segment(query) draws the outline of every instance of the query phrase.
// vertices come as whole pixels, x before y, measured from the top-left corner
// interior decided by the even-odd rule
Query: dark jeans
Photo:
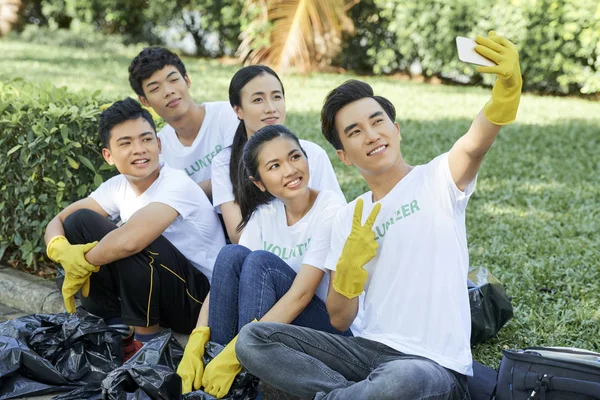
[[[141,252],[126,258],[101,266],[99,272],[92,274],[90,280],[90,295],[86,298],[82,297],[82,305],[87,311],[106,319],[121,318],[123,323],[133,326],[150,326],[158,324],[180,333],[189,333],[194,329],[201,306],[209,290],[209,280],[198,270],[164,237],[160,236]],[[104,217],[88,209],[82,209],[71,214],[64,222],[65,235],[71,244],[82,244],[100,240],[111,231],[119,228]]]
[[[209,313],[209,326],[211,330],[211,340],[221,344],[227,344],[235,337],[241,328],[253,320],[262,318],[289,290],[296,276],[296,272],[281,259],[272,253],[265,251],[251,251],[246,247],[238,245],[228,245],[221,250],[216,260],[212,278]],[[291,324],[309,327],[332,333],[341,333],[331,326],[325,303],[315,295],[311,301]],[[343,335],[352,335],[348,329]]]
[[[274,387],[302,398],[329,399],[402,400],[433,399],[464,400],[469,399],[466,383],[466,377],[425,358],[401,353],[381,343],[358,337],[345,337],[311,329],[284,324],[260,322],[246,326],[241,330],[236,346],[236,354],[242,365],[250,372]]]

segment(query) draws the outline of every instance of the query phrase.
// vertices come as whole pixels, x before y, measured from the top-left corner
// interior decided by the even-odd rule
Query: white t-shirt
[[[169,125],[165,125],[158,134],[162,144],[161,161],[165,162],[172,168],[183,170],[197,183],[207,180],[211,178],[211,165],[215,156],[222,150],[232,144],[233,138],[239,123],[237,117],[230,104],[224,101],[202,103],[206,111],[205,117],[199,132],[191,146],[184,146],[178,138],[174,128]]]
[[[376,257],[364,266],[370,276],[365,286],[364,312],[360,328],[361,336],[384,344],[404,353],[426,357],[445,367],[466,375],[472,375],[472,359],[470,347],[471,320],[467,286],[467,278],[469,262],[465,226],[465,211],[468,200],[475,187],[476,178],[463,193],[456,186],[451,176],[446,152],[425,165],[417,166],[396,185],[380,202],[382,206],[373,228],[379,246]],[[325,267],[334,271],[351,228],[356,200],[339,210],[332,225],[331,249]],[[372,192],[360,196],[364,202],[362,221],[363,225],[374,206]]]
[[[331,190],[344,197],[332,166],[327,154],[320,146],[312,142],[300,139],[300,144],[307,154],[310,175],[308,186],[316,190]],[[230,178],[230,167],[231,147],[228,147],[219,153],[213,160],[211,182],[212,186],[213,204],[219,213],[221,205],[228,202],[234,201],[234,194],[232,184]]]
[[[250,219],[241,236],[239,243],[253,251],[258,250],[268,251],[278,256],[284,261],[297,273],[303,263],[325,271],[324,266],[330,245],[331,229],[331,223],[338,209],[346,205],[346,201],[338,194],[329,190],[323,190],[318,195],[311,209],[298,222],[288,227],[284,203],[278,199],[274,199],[270,203],[259,206]],[[315,293],[324,303],[326,300],[330,275],[326,273],[320,283]]]
[[[101,184],[90,196],[113,218],[119,216],[124,223],[137,211],[153,202],[163,203],[175,209],[179,214],[175,220],[166,228],[162,235],[172,243],[190,262],[210,280],[217,255],[221,248],[225,245],[225,241],[221,223],[211,204],[201,188],[188,178],[183,171],[173,169],[166,165],[163,165],[158,178],[145,192],[138,197],[124,175],[118,175]]]

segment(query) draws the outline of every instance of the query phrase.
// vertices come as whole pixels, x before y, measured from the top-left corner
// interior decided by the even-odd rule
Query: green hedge
[[[105,163],[101,156],[101,147],[97,132],[97,118],[100,112],[100,105],[106,103],[99,92],[91,93],[82,92],[72,93],[63,88],[46,85],[39,86],[19,80],[0,82],[0,169],[2,176],[0,187],[0,259],[19,259],[34,269],[45,251],[43,236],[46,225],[60,210],[72,202],[87,195],[107,178],[115,174],[114,170]]]
[[[455,36],[472,37],[494,29],[516,43],[519,47],[525,90],[557,94],[592,94],[600,92],[600,3],[596,0],[519,0],[496,2],[488,2],[484,0],[457,0],[450,2],[443,0],[375,0],[371,2],[362,2],[352,9],[353,17],[359,27],[357,36],[346,41],[344,51],[340,58],[341,66],[361,69],[378,74],[385,74],[397,71],[410,72],[410,66],[417,62],[421,65],[423,75],[479,83],[482,79],[472,66],[458,61],[455,48]]]

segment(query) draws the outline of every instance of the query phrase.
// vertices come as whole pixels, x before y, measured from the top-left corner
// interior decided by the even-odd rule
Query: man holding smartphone
[[[345,165],[357,167],[371,190],[338,211],[332,226],[331,248],[325,267],[331,270],[330,285],[326,306],[333,326],[340,330],[346,329],[356,318],[360,318],[360,331],[352,338],[338,337],[306,328],[274,323],[247,324],[240,332],[236,352],[241,364],[270,385],[303,398],[328,399],[469,399],[465,376],[472,375],[472,358],[470,348],[470,311],[467,286],[468,260],[465,217],[467,203],[475,188],[477,174],[483,159],[503,125],[514,122],[519,105],[522,82],[517,48],[511,42],[491,31],[487,37],[477,37],[477,52],[495,62],[494,66],[479,67],[477,71],[498,74],[491,98],[474,120],[469,129],[450,150],[424,165],[411,166],[402,158],[400,128],[395,121],[395,108],[386,98],[375,96],[369,84],[358,81],[348,81],[328,94],[321,115],[323,134],[336,149],[338,156]],[[357,300],[365,290],[364,302]]]

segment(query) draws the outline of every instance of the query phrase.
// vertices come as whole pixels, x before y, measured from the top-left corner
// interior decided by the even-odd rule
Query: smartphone
[[[475,40],[468,38],[459,36],[455,38],[458,52],[458,56],[461,61],[468,63],[484,66],[495,66],[496,63],[476,52],[475,48],[477,44]]]

